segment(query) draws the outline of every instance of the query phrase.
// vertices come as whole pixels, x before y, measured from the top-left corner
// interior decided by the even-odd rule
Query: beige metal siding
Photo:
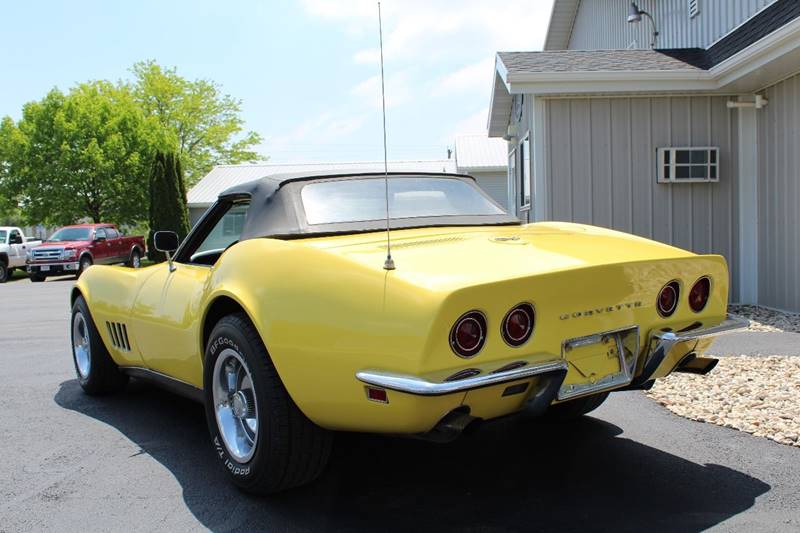
[[[736,113],[726,108],[726,97],[580,98],[546,100],[545,173],[548,193],[547,204],[550,219],[594,224],[637,234],[701,253],[719,253],[726,257],[736,280],[738,237],[736,210],[737,158]],[[720,146],[720,182],[705,184],[657,184],[656,179],[656,149],[661,146]]]
[[[758,190],[759,304],[800,312],[800,179],[797,174],[800,163],[800,92],[800,76],[795,76],[766,90],[769,105],[758,112],[758,139],[759,153]]]
[[[699,15],[689,19],[688,0],[642,0],[637,3],[640,8],[652,14],[660,34],[656,43],[656,48],[707,47],[775,0],[699,0]],[[652,26],[646,17],[639,23],[627,23],[627,15],[630,4],[629,0],[581,0],[569,43],[569,49],[581,50],[600,49],[625,49],[631,46],[638,48],[648,48],[652,38]]]
[[[506,209],[508,202],[507,171],[501,171],[497,172],[469,172],[476,180],[479,186],[498,203]]]
[[[189,221],[191,226],[195,225],[206,211],[208,207],[189,207],[188,212],[189,210]]]

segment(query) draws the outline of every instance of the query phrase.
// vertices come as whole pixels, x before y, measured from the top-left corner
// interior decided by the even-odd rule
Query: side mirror
[[[170,231],[156,231],[153,238],[155,250],[166,253],[171,253],[177,250],[179,246],[179,241],[177,233]]]
[[[95,242],[102,242],[106,241],[106,237],[96,237],[95,240]]]
[[[179,241],[177,233],[170,231],[158,231],[154,233],[153,240],[153,244],[157,251],[165,253],[169,264],[169,271],[172,272],[176,270],[176,268],[172,260],[172,254],[179,248]]]

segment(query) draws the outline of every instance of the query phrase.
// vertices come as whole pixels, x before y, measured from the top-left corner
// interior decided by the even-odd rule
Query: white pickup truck
[[[10,277],[14,269],[19,268],[24,269],[26,266],[27,253],[30,248],[41,244],[41,240],[34,240],[24,236],[20,228],[16,227],[12,227],[0,226],[0,283],[5,283]]]

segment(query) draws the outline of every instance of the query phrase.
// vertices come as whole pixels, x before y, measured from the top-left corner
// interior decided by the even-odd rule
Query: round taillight
[[[519,346],[527,342],[531,335],[535,324],[535,312],[532,305],[524,303],[518,305],[509,311],[505,317],[502,324],[502,336],[506,343],[515,347]]]
[[[709,298],[711,285],[709,277],[702,277],[693,285],[689,294],[689,304],[691,309],[695,312],[701,312],[705,307]]]
[[[680,288],[677,281],[671,281],[660,290],[657,301],[657,305],[658,313],[663,317],[668,317],[672,315],[677,308]]]
[[[485,317],[481,312],[475,311],[470,311],[459,318],[455,323],[450,333],[450,344],[453,351],[460,357],[471,357],[476,355],[482,348],[485,342],[487,325]]]

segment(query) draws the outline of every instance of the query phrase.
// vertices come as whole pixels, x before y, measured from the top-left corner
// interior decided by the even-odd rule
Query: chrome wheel
[[[83,313],[78,312],[73,316],[72,333],[73,354],[78,372],[81,378],[86,379],[89,375],[91,368],[91,353],[89,333],[89,329]]]
[[[131,263],[133,268],[140,268],[141,264],[141,258],[138,252],[134,252],[133,255]]]
[[[85,257],[80,261],[79,270],[79,274],[85,272],[93,264],[91,259],[87,257]]]
[[[238,463],[245,463],[251,459],[256,447],[258,436],[258,414],[255,391],[251,374],[242,357],[234,350],[227,348],[220,353],[216,360],[213,371],[212,395],[217,426],[228,452]]]

